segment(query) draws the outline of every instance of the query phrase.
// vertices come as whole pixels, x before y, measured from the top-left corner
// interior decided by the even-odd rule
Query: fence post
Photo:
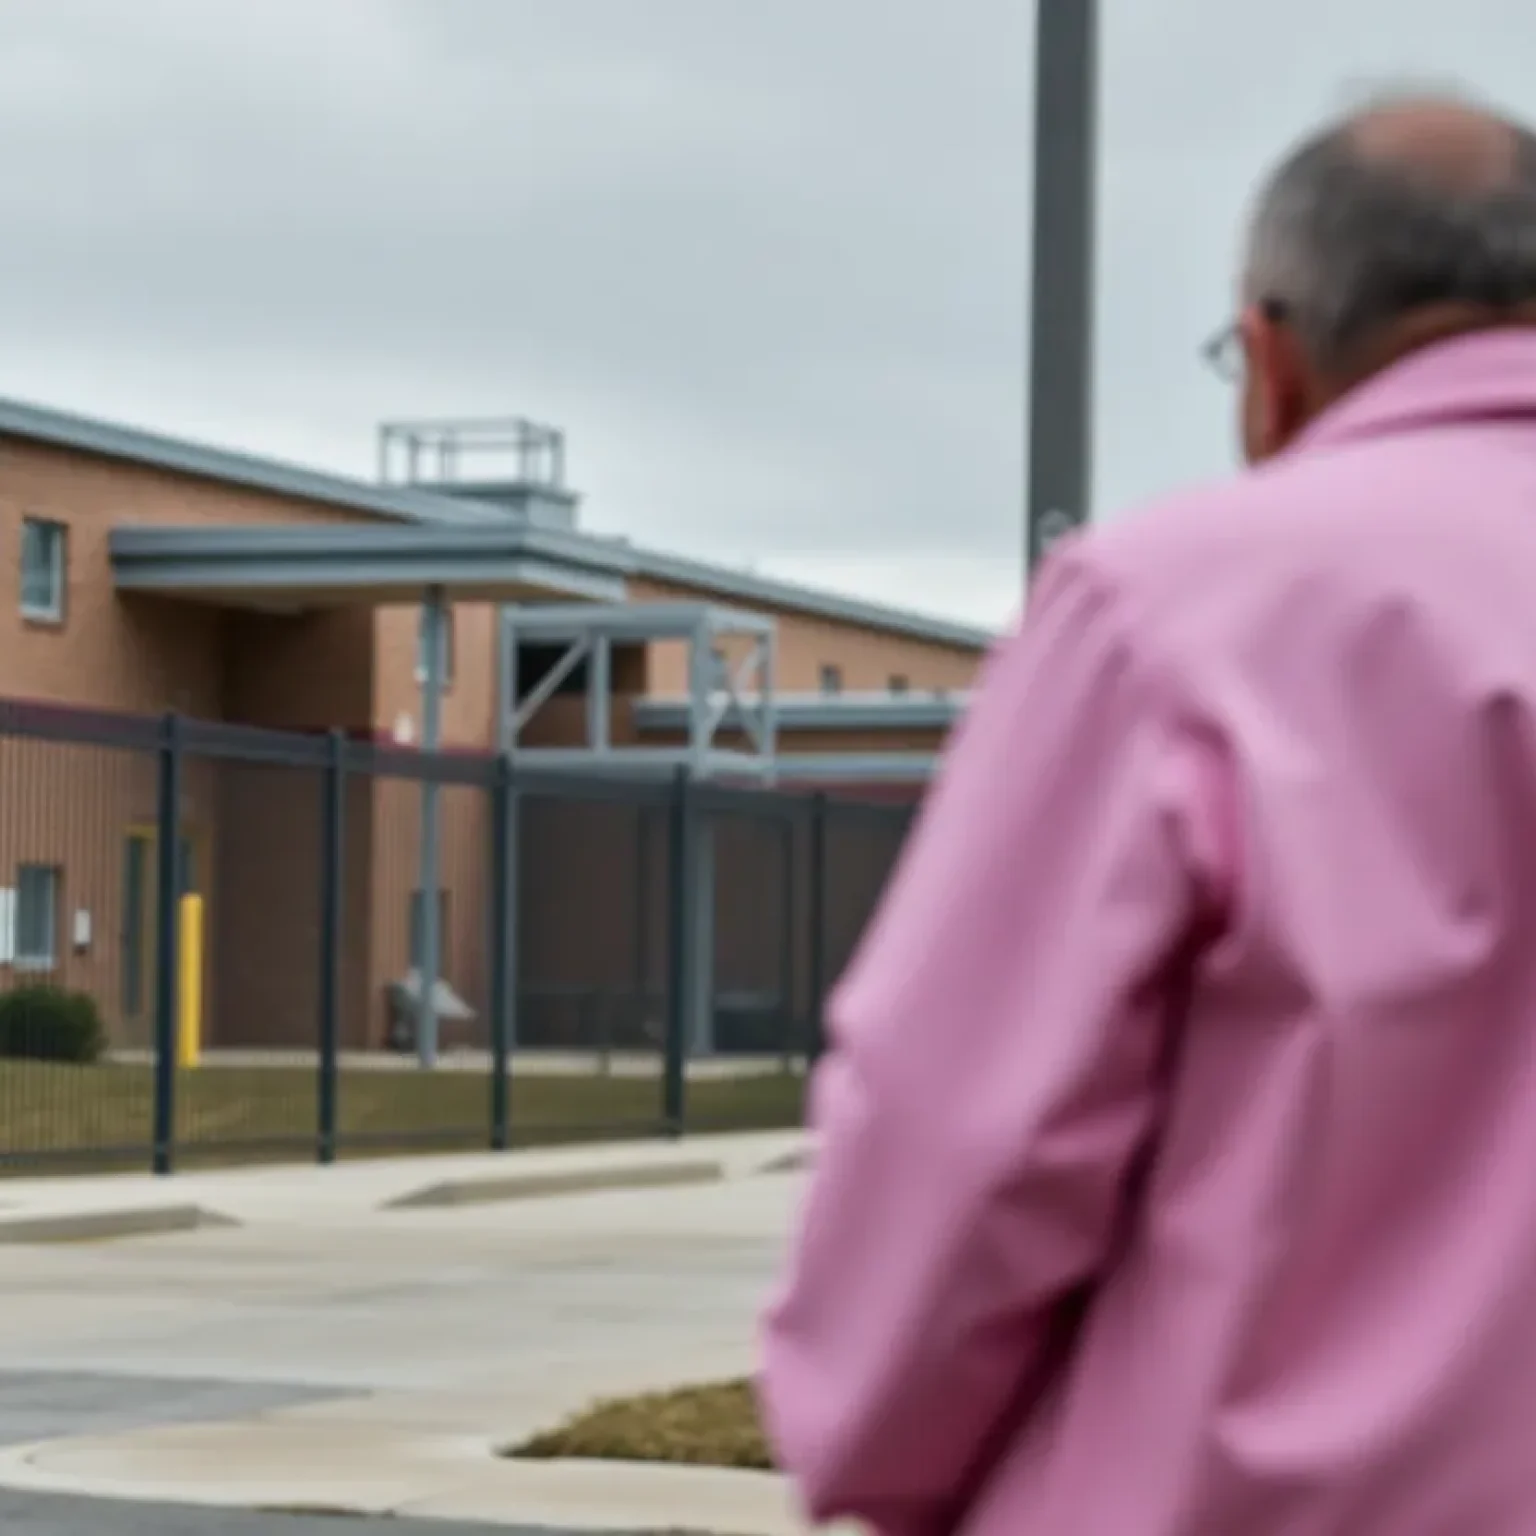
[[[809,928],[808,969],[810,1015],[807,1044],[808,1063],[814,1065],[825,1049],[825,1035],[823,1014],[827,989],[827,945],[826,941],[827,895],[827,865],[826,838],[829,803],[827,793],[819,791],[812,796],[809,833],[808,924]]]
[[[782,869],[780,960],[780,1007],[779,1028],[782,1068],[787,1072],[792,1070],[798,1049],[809,1049],[800,1039],[797,1024],[796,953],[797,885],[797,820],[792,811],[779,820]]]
[[[502,1152],[510,1146],[510,1079],[512,1048],[515,1039],[518,973],[517,944],[517,880],[519,803],[511,756],[505,753],[497,756],[491,790],[491,825],[490,1042],[491,1048],[490,1147]]]
[[[694,812],[690,769],[681,765],[675,772],[669,821],[668,918],[668,1012],[664,1047],[663,1116],[666,1135],[680,1137],[686,1128],[686,1066],[690,1042],[696,1037],[695,1003],[697,996],[694,951],[698,928],[696,908],[699,899],[694,852]]]
[[[164,717],[158,754],[155,984],[154,1085],[152,1168],[155,1175],[166,1176],[173,1172],[176,1135],[175,1099],[177,1070],[177,1035],[180,956],[179,907],[181,877],[179,808],[181,803],[182,729],[179,717],[173,713]]]
[[[341,730],[333,730],[329,736],[329,749],[322,779],[319,1016],[318,1020],[317,1155],[320,1165],[333,1164],[337,1155],[340,1012],[340,968],[344,913],[346,737]]]

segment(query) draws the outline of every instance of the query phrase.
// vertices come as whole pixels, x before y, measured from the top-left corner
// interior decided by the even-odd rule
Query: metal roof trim
[[[705,563],[689,558],[628,546],[635,559],[635,573],[679,585],[724,592],[736,598],[825,617],[867,629],[875,629],[966,650],[985,651],[999,638],[995,630],[946,620],[879,603]]]
[[[0,399],[0,437],[8,436],[135,463],[165,471],[394,520],[466,524],[509,521],[506,509],[465,498],[451,498],[400,487],[387,487],[315,469],[109,423],[12,400]]]

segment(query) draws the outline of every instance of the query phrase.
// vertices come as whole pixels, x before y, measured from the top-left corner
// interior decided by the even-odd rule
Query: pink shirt
[[[813,1516],[857,1515],[890,1536],[1532,1536],[1536,1531],[1536,333],[1510,330],[1455,340],[1419,353],[1355,392],[1279,462],[1073,541],[1043,571],[1021,634],[998,648],[878,916],[830,1009],[833,1045],[814,1086],[820,1153],[787,1283],[766,1321],[764,1395],[773,1437]]]

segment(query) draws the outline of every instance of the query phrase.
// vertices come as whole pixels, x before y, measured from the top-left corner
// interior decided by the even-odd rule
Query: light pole
[[[1051,542],[1088,518],[1092,453],[1092,381],[1095,262],[1098,0],[1036,0],[1034,204],[1028,423],[1027,562],[1031,572]]]

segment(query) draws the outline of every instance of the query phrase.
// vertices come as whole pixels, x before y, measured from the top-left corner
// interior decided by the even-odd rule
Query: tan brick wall
[[[344,511],[26,443],[8,442],[0,449],[0,629],[0,695],[152,715],[168,711],[283,729],[388,731],[402,711],[420,728],[413,608],[273,615],[114,593],[109,552],[111,529],[130,524],[232,525],[367,521]],[[309,771],[188,763],[201,858],[200,883],[208,905],[208,1034],[212,1044],[312,1043],[317,1009],[319,774]],[[147,1019],[122,1019],[122,848],[130,824],[154,823],[154,759],[39,743],[10,743],[8,787],[25,758],[34,789],[8,807],[0,870],[49,848],[64,871],[65,905],[87,906],[98,924],[88,953],[65,955],[60,977],[97,995],[120,1043],[140,1044]],[[414,785],[357,785],[349,797],[342,1005],[351,1044],[382,1039],[384,983],[404,968],[409,892],[415,888],[420,794]],[[485,961],[477,872],[484,857],[483,813],[467,790],[444,793],[444,880],[450,891],[445,973],[483,1008]],[[494,644],[493,609],[471,604],[454,612],[456,676],[444,704],[444,741],[481,747],[492,739]],[[60,522],[67,530],[67,609],[61,625],[29,624],[18,613],[21,521],[30,515]]]
[[[222,715],[230,721],[279,729],[315,731],[337,728],[365,735],[374,723],[375,656],[373,638],[374,615],[366,609],[343,609],[285,617],[231,610],[223,615]]]
[[[23,442],[3,441],[0,456],[0,695],[152,715],[175,709],[194,717],[310,731],[335,726],[389,736],[403,714],[420,737],[415,608],[274,616],[114,592],[108,553],[114,526],[367,521],[345,511]],[[182,818],[197,847],[199,886],[208,903],[208,1036],[212,1044],[313,1043],[317,1002],[319,773],[188,762]],[[61,925],[76,908],[92,913],[91,945],[61,957],[60,978],[97,994],[121,1044],[143,1044],[152,1006],[152,972],[139,1016],[124,1017],[124,844],[130,828],[154,822],[154,756],[14,741],[0,746],[7,803],[0,810],[0,882],[22,860],[57,863],[65,870]],[[529,905],[531,979],[597,974],[617,987],[657,974],[664,953],[659,917],[648,938],[630,932],[637,891],[660,905],[661,822],[653,823],[654,853],[643,857],[634,812],[551,812],[531,828],[523,879],[540,881],[540,903]],[[407,968],[410,895],[418,884],[420,785],[401,780],[354,785],[348,797],[342,982],[347,1044],[382,1042],[385,984]],[[779,614],[779,688],[793,693],[818,689],[822,665],[838,665],[847,691],[883,690],[898,675],[914,689],[966,687],[979,664],[976,652],[787,612]],[[443,973],[479,1012],[487,1002],[488,803],[483,793],[452,787],[442,793],[442,879],[448,894]],[[454,610],[454,680],[443,703],[444,744],[482,749],[494,740],[495,610],[471,603]],[[20,522],[30,514],[59,522],[68,529],[68,606],[61,626],[33,625],[19,617]],[[778,942],[757,917],[755,896],[740,908],[727,897],[719,937],[724,984],[749,985],[775,968]],[[770,828],[722,829],[722,856],[743,892],[771,887],[782,851]],[[786,750],[896,750],[929,746],[932,737],[876,733],[838,739],[786,735]],[[638,685],[653,694],[678,696],[687,688],[682,646],[651,645]],[[581,740],[582,701],[557,699],[540,719],[534,740]],[[717,594],[635,581],[636,601],[708,600]],[[621,700],[612,725],[615,740],[633,739],[629,710]]]
[[[0,694],[145,713],[175,709],[204,718],[222,717],[225,617],[218,609],[149,598],[120,599],[113,590],[109,551],[111,529],[130,524],[244,524],[360,521],[338,510],[25,442],[0,440],[0,668]],[[21,522],[29,515],[60,522],[67,528],[69,579],[65,622],[59,627],[24,622],[19,613],[19,551]]]
[[[142,1044],[147,1032],[149,977],[144,976],[144,1005],[137,1019],[126,1019],[123,1012],[125,927],[124,843],[131,826],[155,824],[156,784],[153,755],[0,736],[0,885],[13,889],[19,864],[47,865],[59,870],[60,890],[55,915],[58,970],[48,976],[0,967],[0,988],[33,980],[58,981],[91,993],[99,1002],[118,1040]],[[78,950],[71,941],[74,912],[89,913],[90,941]]]
[[[461,747],[488,747],[494,739],[495,643],[495,607],[487,604],[457,604],[452,609],[454,668],[452,680],[443,697],[442,726],[444,744]],[[408,717],[418,740],[421,724],[421,692],[416,670],[419,610],[413,607],[393,607],[378,610],[373,616],[373,643],[376,662],[372,723],[376,731],[389,734],[402,714]]]

